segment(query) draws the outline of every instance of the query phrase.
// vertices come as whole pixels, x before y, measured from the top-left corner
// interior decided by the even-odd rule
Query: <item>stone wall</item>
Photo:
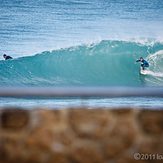
[[[130,163],[163,162],[163,111],[159,110],[117,109],[93,109],[80,108],[76,109],[66,109],[54,110],[36,109],[32,110],[14,109],[0,109],[0,163],[80,163]]]

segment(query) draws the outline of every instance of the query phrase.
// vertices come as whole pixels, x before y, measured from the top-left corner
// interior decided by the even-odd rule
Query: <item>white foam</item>
[[[156,77],[163,77],[163,73],[155,72],[148,70],[141,70],[141,74],[146,75],[150,75]]]

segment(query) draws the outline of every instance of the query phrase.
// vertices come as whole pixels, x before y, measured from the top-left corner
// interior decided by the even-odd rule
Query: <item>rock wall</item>
[[[32,110],[14,109],[0,109],[0,163],[77,163],[124,163],[163,162],[163,110],[113,109],[93,109],[79,108],[77,109],[66,109],[54,110],[36,109]]]

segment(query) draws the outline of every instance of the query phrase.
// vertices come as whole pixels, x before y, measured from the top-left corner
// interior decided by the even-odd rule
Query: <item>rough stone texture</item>
[[[139,121],[141,126],[139,127],[142,127],[143,131],[147,134],[158,136],[162,136],[163,132],[163,111],[148,110],[144,110],[140,112],[138,117],[138,121]]]
[[[15,110],[11,109],[11,110],[9,109],[7,110],[3,110],[1,113],[1,127],[5,129],[6,131],[6,129],[11,130],[18,130],[23,129],[28,125],[29,119],[29,113],[27,111],[18,109]]]
[[[102,110],[98,109],[94,110],[90,109],[77,109],[75,110],[70,110],[69,113],[69,122],[71,126],[71,127],[77,135],[77,136],[82,137],[95,139],[104,137],[111,131],[113,127],[112,126],[114,122],[113,122],[114,120],[108,112],[107,110]]]
[[[36,109],[32,110],[14,109],[0,109],[0,163],[111,163],[145,163],[150,162],[152,163],[163,162],[163,111],[161,110],[127,109],[91,109],[81,108],[73,109],[67,108],[69,109],[52,110]],[[157,158],[147,159],[140,159],[136,160],[134,157],[134,153],[145,154],[156,154],[162,156],[162,160],[158,160]]]

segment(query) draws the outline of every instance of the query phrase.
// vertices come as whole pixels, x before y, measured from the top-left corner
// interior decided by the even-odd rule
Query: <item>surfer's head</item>
[[[6,58],[8,56],[5,54],[3,54],[3,57]]]
[[[140,61],[143,61],[144,60],[143,57],[140,57]]]

